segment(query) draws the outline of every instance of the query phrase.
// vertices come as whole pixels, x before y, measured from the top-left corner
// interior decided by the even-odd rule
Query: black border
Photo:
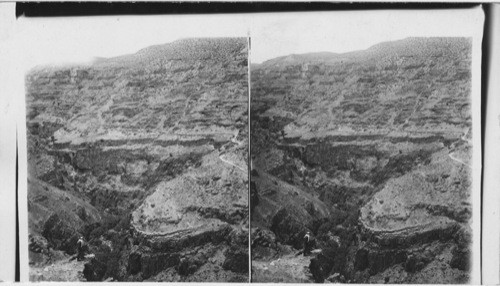
[[[492,64],[491,61],[492,52],[491,48],[493,33],[492,28],[494,24],[494,20],[491,16],[492,6],[493,4],[487,4],[483,6],[484,17],[485,15],[483,30],[483,37],[481,49],[481,161],[484,165],[485,153],[484,154],[485,146],[485,142],[487,110],[487,103],[488,93],[491,97],[493,95],[491,90],[488,90],[489,81],[491,80],[490,68]],[[484,168],[481,168],[481,178],[480,211],[480,261],[479,259],[480,267],[480,283],[483,284],[483,266],[484,268],[483,259],[483,238],[487,236],[486,231],[483,227],[483,220],[485,217],[483,213],[484,209],[483,203],[485,198],[484,195]]]
[[[15,207],[16,211],[16,221],[15,219],[16,227],[16,231],[15,238],[16,236],[15,253],[16,256],[15,261],[15,274],[14,281],[19,283],[20,279],[20,239],[19,232],[20,228],[19,221],[19,151],[18,146],[19,140],[18,142],[17,130],[16,133],[16,159],[15,163],[16,167],[15,178],[15,185],[16,197],[15,201],[16,205]]]
[[[71,2],[20,2],[16,4],[16,17],[50,17],[73,16],[101,16],[124,15],[153,15],[186,14],[251,13],[290,12],[335,11],[355,10],[408,9],[418,10],[429,9],[460,9],[469,8],[480,5],[480,3],[461,3],[457,2],[451,3],[406,3],[402,2],[396,3],[364,3],[304,2],[189,2]]]

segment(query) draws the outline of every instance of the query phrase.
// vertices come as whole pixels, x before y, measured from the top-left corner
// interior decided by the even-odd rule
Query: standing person
[[[84,254],[85,242],[83,236],[81,236],[77,242],[77,251],[78,249],[77,261],[80,261],[84,259]]]
[[[312,239],[309,231],[307,231],[305,237],[304,235],[303,248],[303,255],[306,256],[307,256],[311,254],[311,243]]]

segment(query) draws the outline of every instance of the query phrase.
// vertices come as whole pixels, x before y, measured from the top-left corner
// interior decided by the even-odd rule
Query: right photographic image
[[[252,28],[251,59],[250,145],[251,163],[250,188],[251,282],[418,284],[480,284],[480,181],[481,169],[480,80],[482,11],[478,9],[432,11],[393,10],[271,14],[257,15]]]

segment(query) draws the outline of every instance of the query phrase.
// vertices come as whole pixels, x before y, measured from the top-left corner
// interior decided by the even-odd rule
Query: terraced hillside
[[[403,40],[378,44],[366,50],[343,54],[321,53],[285,56],[252,66],[251,138],[253,167],[251,182],[252,236],[252,281],[268,281],[382,283],[466,283],[470,277],[471,209],[471,116],[470,112],[471,66],[471,40],[466,38],[408,38]],[[308,229],[315,236],[315,250],[309,260],[297,259],[303,236]],[[290,272],[286,268],[303,270]]]
[[[98,59],[91,65],[35,68],[26,76],[29,173],[28,192],[30,227],[30,263],[33,280],[53,280],[53,273],[43,273],[44,269],[56,271],[53,265],[69,268],[65,263],[76,251],[76,240],[82,234],[89,245],[89,257],[80,271],[83,275],[71,275],[90,281],[248,281],[248,181],[247,177],[248,129],[247,40],[243,38],[213,38],[209,39],[187,39],[144,49],[134,54],[108,59]]]

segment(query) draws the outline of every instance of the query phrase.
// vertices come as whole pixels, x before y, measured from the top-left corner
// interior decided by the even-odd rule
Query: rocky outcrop
[[[101,217],[97,210],[93,206],[69,192],[65,192],[41,181],[35,178],[29,178],[28,207],[30,211],[29,216],[30,234],[34,241],[44,241],[48,244],[43,249],[51,248],[55,250],[61,250],[71,254],[76,254],[76,242],[80,236],[84,234],[86,226],[96,223]],[[33,252],[35,248],[29,250]],[[48,250],[44,252],[48,253]]]
[[[197,272],[203,271],[204,265],[209,264],[214,264],[224,270],[236,273],[243,276],[248,275],[248,234],[243,231],[237,231],[229,227],[218,231],[198,233],[197,235],[191,234],[181,238],[180,236],[164,238],[152,236],[144,237],[138,237],[139,245],[133,247],[128,257],[127,274],[136,277],[140,275],[141,279],[150,279],[173,270],[179,275],[179,279],[188,280],[192,276],[201,275]]]
[[[29,234],[29,246],[28,244],[29,249],[31,252],[42,253],[48,251],[49,245],[47,240],[42,236],[36,236]]]
[[[76,243],[79,238],[79,233],[72,227],[68,225],[66,221],[60,218],[57,214],[53,214],[45,223],[43,229],[42,235],[49,241],[50,241],[52,246],[56,249],[64,250],[69,254],[76,254]]]
[[[142,278],[146,279],[174,266],[180,276],[186,277],[195,274],[201,266],[208,262],[209,255],[201,255],[188,249],[199,249],[206,245],[217,246],[228,249],[221,254],[226,258],[219,264],[223,269],[239,273],[248,273],[248,232],[240,229],[240,225],[244,225],[248,217],[247,199],[249,195],[245,189],[245,172],[235,171],[236,167],[221,161],[215,153],[204,157],[199,167],[180,176],[173,180],[159,184],[155,191],[132,215],[132,224],[135,230],[135,239],[143,248],[140,261]],[[145,257],[163,257],[169,261],[161,262],[163,258],[145,259]],[[137,261],[136,252],[128,258]],[[135,265],[135,271],[129,274],[138,273]]]
[[[252,183],[255,184],[254,189],[258,190],[258,197],[259,203],[254,206],[253,225],[257,227],[275,228],[277,236],[281,236],[285,240],[287,244],[297,240],[290,235],[298,236],[300,232],[307,229],[311,229],[315,220],[319,220],[328,216],[330,212],[329,208],[315,196],[303,190],[264,172],[260,172],[258,177],[252,177]]]
[[[429,164],[394,180],[390,180],[385,186],[383,190],[378,193],[362,208],[360,221],[365,228],[365,234],[369,242],[363,248],[358,251],[355,264],[359,270],[369,269],[371,276],[399,264],[403,265],[405,271],[409,273],[420,272],[443,251],[445,246],[451,245],[451,258],[448,262],[448,267],[468,271],[471,244],[470,233],[467,225],[470,218],[469,189],[462,187],[456,189],[453,185],[468,186],[470,177],[468,168],[451,160],[445,153],[436,153]],[[449,184],[450,181],[459,183]]]

